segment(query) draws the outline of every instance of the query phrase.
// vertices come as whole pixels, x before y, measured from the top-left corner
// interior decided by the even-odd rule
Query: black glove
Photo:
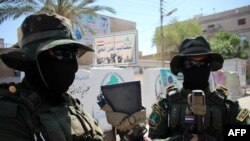
[[[98,99],[97,103],[101,109],[106,103],[107,105],[107,102],[103,94],[101,94],[97,96],[97,101]]]

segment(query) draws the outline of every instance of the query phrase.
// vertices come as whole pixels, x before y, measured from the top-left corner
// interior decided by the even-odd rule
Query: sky
[[[112,17],[126,20],[136,22],[136,26],[138,34],[138,50],[142,52],[143,55],[147,55],[156,53],[156,47],[152,46],[152,40],[154,33],[155,29],[160,26],[160,0],[96,0],[98,1],[94,4],[111,7],[116,10],[116,14],[112,14],[108,12],[99,12],[100,14]],[[250,0],[163,0],[163,13],[166,14],[176,8],[178,10],[168,16],[164,16],[163,21],[163,25],[168,24],[175,18],[179,21],[187,20],[191,18],[195,15],[203,14],[204,16],[226,11],[250,5]],[[25,18],[24,16],[23,16],[15,20],[10,19],[1,24],[0,25],[0,38],[4,38],[4,42],[8,45],[15,44],[17,41],[17,29]]]

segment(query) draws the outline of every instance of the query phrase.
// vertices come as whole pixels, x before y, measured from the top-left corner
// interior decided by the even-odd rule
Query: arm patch
[[[238,121],[242,122],[249,116],[250,112],[248,109],[244,108],[245,109],[242,109],[239,113],[236,118]]]
[[[161,118],[162,118],[159,113],[158,113],[154,111],[150,114],[149,118],[148,123],[151,128],[156,128],[159,124],[161,122]]]
[[[164,117],[168,114],[161,108],[162,107],[157,104],[154,104],[152,107],[153,111],[159,113],[159,115],[162,117]]]
[[[164,99],[161,100],[157,102],[159,103],[157,103],[153,104],[151,108],[152,108],[152,112],[149,117],[148,123],[151,128],[157,128],[158,126],[161,122],[161,120],[167,117],[167,112],[162,108],[164,107],[161,107],[162,102],[164,102]]]

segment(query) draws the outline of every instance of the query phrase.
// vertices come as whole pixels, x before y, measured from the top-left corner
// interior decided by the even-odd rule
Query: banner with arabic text
[[[121,33],[119,33],[95,37],[94,42],[94,46],[93,44],[95,51],[94,62],[95,66],[126,66],[137,65],[138,59],[137,35],[137,34],[136,30],[131,32]]]

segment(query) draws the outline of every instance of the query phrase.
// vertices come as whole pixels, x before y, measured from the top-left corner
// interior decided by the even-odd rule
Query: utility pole
[[[160,43],[162,52],[161,55],[162,59],[161,57],[162,61],[162,68],[164,68],[164,53],[165,55],[164,51],[163,38],[164,38],[163,33],[163,0],[160,0],[160,25],[161,23],[160,28]]]
[[[164,11],[163,6],[164,0],[160,0],[160,23],[161,21],[160,30],[160,39],[161,53],[162,51],[161,56],[162,62],[162,66],[164,69],[164,59],[165,55],[164,42],[163,26],[163,20],[164,16],[169,16],[178,10],[176,9],[178,8],[175,8],[166,14],[164,14]]]

